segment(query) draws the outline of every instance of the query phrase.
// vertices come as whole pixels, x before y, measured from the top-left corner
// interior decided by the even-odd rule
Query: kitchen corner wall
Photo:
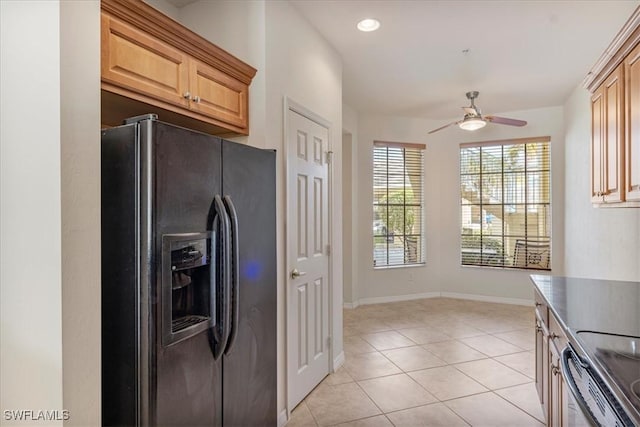
[[[160,9],[205,38],[258,69],[250,88],[250,136],[234,139],[257,147],[277,150],[277,175],[278,297],[278,413],[286,408],[286,297],[287,269],[285,231],[286,193],[284,135],[284,99],[288,98],[325,119],[331,123],[330,138],[331,149],[336,154],[332,163],[333,185],[331,196],[333,222],[331,226],[334,261],[331,272],[333,284],[333,298],[332,329],[334,357],[338,357],[342,351],[342,304],[343,300],[342,279],[342,163],[340,156],[342,149],[342,63],[339,55],[296,10],[290,3],[283,1],[198,1],[177,10],[162,0],[146,0],[152,5]]]
[[[358,135],[354,153],[357,163],[356,204],[357,210],[354,214],[357,239],[353,262],[357,271],[357,290],[351,302],[355,304],[381,302],[425,296],[444,295],[523,303],[531,301],[533,297],[529,275],[533,271],[469,267],[461,267],[460,258],[459,144],[465,142],[544,136],[551,136],[552,176],[552,274],[563,274],[564,252],[564,135],[562,106],[496,114],[527,120],[528,126],[521,128],[491,125],[475,132],[467,132],[453,127],[431,135],[426,132],[452,120],[433,120],[360,114],[357,121]],[[425,206],[426,266],[416,267],[374,269],[372,265],[372,149],[374,140],[425,143]]]
[[[100,243],[99,128],[100,124],[99,1],[70,2],[51,0],[35,2],[0,2],[1,56],[1,110],[0,125],[2,145],[1,236],[1,378],[0,403],[3,425],[61,425],[67,409],[69,418],[64,425],[100,425]],[[20,421],[8,418],[6,411],[14,410],[46,411],[53,411],[56,420]]]
[[[17,425],[19,421],[4,418],[4,410],[63,410],[62,387],[63,380],[61,300],[62,286],[61,276],[60,129],[60,5],[58,1],[44,2],[4,2],[0,3],[0,60],[1,112],[0,122],[1,156],[1,231],[0,296],[1,334],[0,361],[1,377],[0,402],[3,425]],[[25,21],[34,27],[25,32]],[[31,58],[40,58],[36,65]]]
[[[570,276],[605,279],[640,281],[640,208],[594,208],[590,201],[590,148],[591,134],[590,93],[579,86],[574,91],[564,106],[566,142],[565,147],[565,194],[566,198],[565,221],[565,242],[566,246],[565,263],[565,273]]]

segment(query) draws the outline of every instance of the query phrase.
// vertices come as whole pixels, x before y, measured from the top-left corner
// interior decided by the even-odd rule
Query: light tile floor
[[[401,426],[543,426],[543,416],[534,385],[534,310],[530,307],[442,298],[364,306],[344,312],[344,338],[345,364],[312,391],[293,411],[288,427],[333,425],[366,427]]]

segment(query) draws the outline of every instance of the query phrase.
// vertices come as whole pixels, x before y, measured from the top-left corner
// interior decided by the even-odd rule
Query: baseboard
[[[333,364],[333,368],[334,372],[338,369],[344,364],[345,360],[345,355],[344,351],[341,351],[334,359]]]
[[[277,423],[278,427],[282,427],[286,425],[288,421],[287,410],[285,409],[279,414]]]
[[[529,306],[533,305],[533,300],[522,299],[514,298],[509,298],[493,296],[478,295],[472,294],[455,293],[447,292],[441,292],[441,297],[458,299],[473,300],[477,301],[497,303],[518,305]]]
[[[364,305],[385,303],[394,302],[406,301],[420,299],[440,297],[442,293],[438,292],[427,292],[429,293],[411,294],[402,295],[379,297],[363,298],[358,300],[358,305]]]
[[[534,303],[532,300],[523,299],[481,295],[447,292],[427,292],[429,293],[412,294],[391,296],[379,297],[363,298],[351,303],[344,303],[343,306],[346,309],[354,309],[361,305],[379,304],[384,303],[406,301],[418,299],[435,298],[441,297],[459,299],[508,304],[530,306]]]

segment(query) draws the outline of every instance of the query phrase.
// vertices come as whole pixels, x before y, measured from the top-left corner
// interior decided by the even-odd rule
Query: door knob
[[[291,273],[291,277],[294,279],[305,275],[308,273],[299,271],[298,270],[297,268],[294,268]]]

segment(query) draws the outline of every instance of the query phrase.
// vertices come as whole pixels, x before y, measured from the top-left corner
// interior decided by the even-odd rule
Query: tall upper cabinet
[[[104,125],[118,125],[124,118],[147,113],[158,113],[161,120],[215,134],[249,134],[248,101],[249,85],[256,72],[254,68],[216,46],[140,0],[101,0],[101,63],[102,119]]]
[[[640,45],[637,45],[629,55],[625,59],[624,63],[626,79],[625,106],[627,121],[625,139],[626,137],[626,171],[625,175],[626,181],[625,189],[626,195],[626,200],[640,202]]]
[[[606,51],[586,77],[583,85],[592,92],[591,101],[591,201],[596,206],[619,207],[640,207],[640,7],[638,7]]]

